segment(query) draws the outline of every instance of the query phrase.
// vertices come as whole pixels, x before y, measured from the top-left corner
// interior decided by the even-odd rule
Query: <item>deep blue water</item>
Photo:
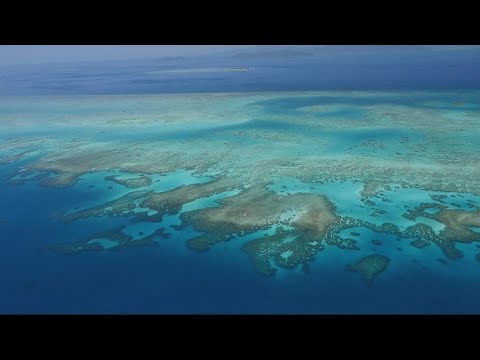
[[[218,258],[224,250],[201,254],[192,253],[183,258],[178,253],[184,245],[181,238],[177,242],[169,240],[158,248],[129,249],[125,251],[92,253],[70,256],[51,254],[41,247],[70,236],[81,237],[119,223],[114,221],[84,221],[67,225],[57,224],[48,220],[48,213],[80,200],[82,194],[42,188],[34,186],[1,186],[2,205],[0,216],[8,221],[2,225],[2,251],[0,255],[0,281],[2,288],[1,313],[242,313],[477,313],[480,290],[475,279],[466,278],[462,283],[455,276],[450,279],[443,274],[437,276],[434,268],[447,265],[423,262],[433,268],[425,272],[415,264],[394,275],[394,281],[382,281],[381,276],[372,287],[366,287],[356,275],[333,268],[322,269],[320,263],[328,263],[323,258],[330,255],[326,251],[318,254],[319,264],[313,264],[310,274],[295,273],[279,279],[273,279],[260,276],[253,271],[245,254],[229,252],[222,260]],[[341,257],[342,250],[331,250]]]
[[[7,222],[0,225],[3,250],[0,254],[1,313],[282,313],[478,313],[480,290],[477,281],[478,270],[475,263],[466,268],[464,259],[444,265],[435,260],[442,257],[440,249],[432,246],[427,250],[413,250],[419,263],[411,262],[412,257],[398,252],[397,247],[409,248],[408,240],[397,241],[395,236],[378,234],[374,236],[360,229],[348,229],[361,232],[366,239],[375,238],[384,242],[380,250],[374,248],[362,250],[388,255],[393,260],[388,270],[368,288],[357,274],[342,271],[342,264],[355,261],[359,255],[330,247],[317,255],[309,273],[283,271],[273,278],[261,276],[255,272],[246,254],[234,246],[219,245],[207,253],[197,254],[187,249],[181,234],[162,241],[158,248],[133,248],[95,253],[88,252],[70,256],[53,254],[46,247],[55,243],[84,238],[96,232],[110,229],[125,223],[125,219],[91,218],[67,224],[61,224],[50,220],[50,214],[92,201],[106,183],[95,183],[96,189],[88,188],[88,179],[69,189],[52,189],[30,183],[20,186],[4,184],[0,189],[0,217]],[[1,169],[6,176],[15,166],[9,164]]]
[[[267,54],[260,52],[249,54],[226,53],[181,59],[177,61],[167,61],[160,59],[150,59],[130,61],[111,61],[34,65],[3,66],[0,70],[0,95],[93,94],[138,94],[208,92],[283,91],[330,90],[363,90],[367,89],[388,90],[411,89],[478,89],[480,82],[478,68],[480,49],[434,50],[408,46],[398,50],[375,48],[370,47],[364,51],[347,51],[341,48],[332,47],[294,56]],[[252,72],[230,72],[154,73],[159,71],[192,68],[220,68],[225,67],[254,67]]]
[[[166,244],[156,248],[129,249],[116,252],[86,253],[72,256],[54,255],[45,250],[44,246],[71,236],[86,236],[92,232],[113,227],[120,222],[110,220],[84,221],[67,225],[57,224],[48,219],[48,213],[80,200],[81,194],[70,191],[55,190],[26,185],[21,187],[1,186],[2,205],[0,216],[8,221],[2,225],[2,251],[0,255],[0,281],[2,288],[0,308],[3,313],[332,313],[477,313],[480,290],[476,279],[466,277],[464,281],[436,273],[434,268],[447,265],[424,262],[431,269],[427,272],[415,265],[395,271],[383,281],[381,276],[372,287],[367,287],[357,276],[347,272],[343,274],[334,266],[321,268],[330,261],[328,257],[341,256],[344,251],[334,249],[320,253],[309,274],[296,273],[273,279],[259,276],[248,263],[245,254],[225,253],[224,259],[218,259],[223,250],[202,254],[179,255],[184,244]],[[384,241],[396,242],[385,235]]]

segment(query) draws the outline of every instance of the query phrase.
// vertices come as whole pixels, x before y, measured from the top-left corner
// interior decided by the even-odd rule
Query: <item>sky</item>
[[[171,56],[191,56],[212,53],[227,50],[239,50],[254,47],[254,45],[0,45],[0,65],[23,64],[33,64],[55,62],[88,61],[99,60],[115,60],[156,57]]]

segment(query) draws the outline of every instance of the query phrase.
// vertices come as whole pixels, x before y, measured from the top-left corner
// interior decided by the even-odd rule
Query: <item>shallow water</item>
[[[474,257],[480,253],[479,240],[461,242],[470,236],[463,226],[478,234],[479,224],[461,222],[462,218],[434,218],[448,208],[473,214],[480,207],[480,172],[477,161],[480,145],[472,140],[480,137],[478,92],[417,91],[413,92],[358,92],[329,92],[162,95],[70,97],[0,98],[0,159],[34,150],[0,166],[0,232],[3,249],[0,253],[0,313],[478,313],[480,262]],[[333,205],[334,215],[364,222],[345,226],[334,233],[342,239],[354,239],[359,249],[343,249],[325,242],[325,234],[319,232],[315,240],[325,245],[309,260],[301,261],[292,268],[282,266],[272,257],[268,261],[277,270],[272,277],[261,273],[243,246],[276,233],[280,227],[291,231],[308,206],[292,200],[292,209],[283,209],[276,220],[257,230],[252,222],[262,222],[254,216],[264,209],[267,218],[279,199],[296,195],[325,196]],[[440,239],[447,227],[463,227],[454,246],[464,254],[462,258],[448,258],[440,246],[428,238],[426,247],[414,247],[405,232],[411,225],[426,224]],[[147,195],[127,202],[132,207],[115,214],[109,206],[98,212],[92,211],[137,191],[160,194],[173,194],[170,200],[158,200],[169,209],[160,220],[158,210],[140,205]],[[188,239],[207,234],[195,218],[182,229],[185,214],[207,215],[209,230],[226,236],[201,253],[188,248]],[[368,283],[359,272],[346,271],[346,267],[371,254],[388,256],[389,264]],[[112,238],[94,235],[120,228],[134,243],[162,229],[167,237],[157,236],[146,246],[121,245]],[[69,254],[52,251],[56,244],[83,244],[87,241],[99,244],[100,249]],[[56,175],[78,173],[78,177],[54,188],[34,177],[39,174]],[[151,184],[131,188],[104,178],[115,174],[119,180],[131,180],[143,175],[150,178]],[[227,179],[229,186],[202,192],[198,186]],[[441,207],[429,207],[413,219],[404,216],[423,203]],[[237,200],[250,189],[259,195],[245,205]],[[61,216],[83,211],[88,211],[74,221],[63,223]],[[253,226],[244,231],[229,230],[235,220]],[[377,229],[387,223],[396,225],[399,233],[385,233]],[[298,255],[292,247],[279,255],[287,260]],[[213,213],[211,209],[232,209],[225,221],[221,212]],[[176,191],[192,186],[193,195]],[[23,185],[13,182],[25,178]]]

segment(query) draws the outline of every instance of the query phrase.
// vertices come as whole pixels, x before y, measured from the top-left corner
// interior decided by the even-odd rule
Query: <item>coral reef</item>
[[[103,216],[125,216],[134,214],[133,210],[137,207],[135,202],[140,200],[150,193],[150,191],[135,191],[126,194],[120,198],[100,205],[92,208],[80,210],[64,214],[54,216],[59,221],[65,223],[71,222],[80,219],[94,216],[98,217]]]
[[[356,263],[352,265],[347,265],[347,271],[359,272],[369,285],[371,284],[375,278],[383,272],[387,267],[390,261],[389,257],[381,255],[369,255],[362,258]]]
[[[111,249],[118,247],[124,246],[132,238],[124,233],[123,232],[124,226],[119,227],[108,231],[100,232],[94,234],[83,240],[61,243],[56,243],[49,248],[56,253],[69,255],[74,254],[85,251],[100,251],[104,250],[104,249],[99,240],[103,240],[104,239],[117,245],[109,248]]]
[[[337,232],[343,228],[351,226],[349,219],[337,217],[333,204],[324,195],[299,193],[286,195],[279,195],[263,185],[256,185],[244,190],[240,194],[221,200],[220,207],[195,210],[181,215],[183,221],[182,227],[191,225],[193,229],[205,234],[189,239],[186,245],[193,250],[200,251],[205,251],[218,242],[231,240],[237,235],[243,235],[276,226],[276,232],[272,235],[262,236],[250,241],[243,245],[242,249],[248,253],[257,271],[262,274],[270,276],[276,274],[276,267],[291,269],[308,263],[314,260],[315,254],[324,249],[326,245],[339,247],[343,249],[358,250],[357,241],[352,239],[344,239],[338,236]],[[282,228],[287,225],[288,229]]]
[[[412,241],[411,240],[410,245],[411,245],[417,248],[421,249],[425,247],[430,245],[431,244],[427,241],[422,239],[416,239]]]
[[[374,205],[374,203],[368,199],[371,197],[373,197],[377,195],[380,190],[381,186],[382,188],[383,183],[378,181],[372,180],[365,182],[361,191],[360,192],[360,200],[368,205]]]
[[[243,246],[243,250],[248,253],[257,271],[262,274],[269,275],[275,274],[276,270],[271,263],[274,263],[276,266],[288,269],[292,269],[299,265],[303,265],[314,260],[314,255],[325,247],[318,241],[310,242],[306,239],[292,231],[284,230],[279,228],[273,236],[262,237],[249,242]],[[290,241],[284,241],[290,238]]]
[[[78,180],[81,175],[83,175],[83,173],[66,172],[55,176],[46,178],[40,181],[40,184],[44,186],[53,187],[66,187],[74,185]]]
[[[456,242],[466,243],[475,242],[480,242],[480,233],[472,231],[469,227],[480,227],[480,210],[473,211],[469,210],[447,209],[444,205],[434,204],[425,204],[423,203],[414,209],[408,210],[404,216],[412,220],[420,216],[429,218],[445,225],[445,228],[440,231],[438,235],[434,233],[432,229],[426,225],[420,224],[408,228],[406,232],[406,236],[419,237],[426,241],[431,241],[441,248],[445,254],[450,259],[458,259],[463,257],[463,253],[454,246]],[[433,215],[425,210],[430,208],[436,208],[440,210]]]
[[[213,166],[224,173],[230,172],[251,180],[260,179],[267,175],[293,176],[308,182],[352,180],[364,182],[362,197],[365,202],[376,193],[378,187],[397,182],[401,186],[442,191],[455,191],[480,193],[478,159],[478,151],[471,151],[471,143],[460,136],[467,130],[472,133],[479,131],[476,111],[465,111],[460,115],[441,108],[399,105],[398,101],[412,94],[383,94],[384,99],[394,98],[392,103],[379,99],[377,94],[367,92],[346,94],[322,92],[301,93],[225,94],[166,95],[101,98],[96,100],[98,107],[95,112],[85,113],[86,99],[66,100],[72,117],[59,119],[47,118],[50,124],[60,121],[64,125],[91,125],[108,124],[109,128],[122,129],[128,124],[148,132],[151,126],[179,126],[187,134],[192,124],[200,127],[205,123],[200,136],[179,137],[168,142],[160,131],[157,139],[141,142],[122,138],[122,144],[95,139],[62,141],[35,137],[7,141],[0,149],[20,151],[33,146],[38,147],[47,141],[57,145],[31,163],[30,167],[58,173],[81,174],[91,171],[114,169],[135,173],[164,173],[179,168],[205,170]],[[38,113],[45,115],[45,102],[58,107],[51,99],[29,100]],[[340,154],[323,151],[340,138],[345,140],[345,150]],[[361,117],[337,116],[338,109],[358,112]],[[287,151],[278,151],[289,146],[298,149],[295,156],[285,160]],[[387,120],[390,128],[388,142],[382,133]],[[39,120],[22,118],[16,122],[29,124]],[[252,126],[229,127],[224,124],[251,124]],[[139,110],[138,103],[146,104],[144,109]],[[113,110],[120,105],[124,111]],[[318,136],[326,133],[334,137]],[[334,111],[325,113],[325,107]],[[310,111],[318,107],[323,111]],[[365,138],[367,131],[372,136]],[[298,147],[299,142],[306,145]]]
[[[12,163],[24,158],[28,153],[29,155],[30,151],[26,151],[22,152],[9,155],[1,156],[0,159],[0,165],[4,165]]]
[[[165,238],[169,236],[169,233],[164,233],[164,229],[162,228],[157,229],[154,233],[139,239],[134,239],[122,231],[126,226],[123,226],[107,231],[95,233],[87,238],[77,241],[58,243],[52,245],[48,248],[55,253],[69,255],[76,254],[87,251],[119,250],[120,248],[131,247],[152,246],[156,247],[159,244],[153,240],[157,238]]]
[[[220,154],[215,154],[215,150],[198,152],[193,155],[183,150],[179,151],[175,149],[169,150],[163,148],[164,143],[138,142],[129,143],[128,145],[111,142],[74,143],[66,142],[61,145],[58,151],[50,151],[29,163],[25,165],[24,170],[49,172],[58,176],[58,178],[49,179],[41,184],[47,186],[72,186],[80,176],[87,173],[110,170],[119,170],[126,173],[163,174],[180,169],[205,171],[219,160]],[[143,177],[137,180],[124,181],[117,177],[112,177],[107,180],[115,181],[132,187],[137,187],[141,184],[147,184],[148,179]]]
[[[442,205],[434,203],[421,203],[413,209],[410,209],[402,216],[410,220],[414,221],[417,217],[421,216],[425,216],[425,214],[430,214],[429,212],[424,210],[431,209],[438,209],[438,211],[448,208],[444,205]],[[439,200],[439,195],[435,196],[436,195],[429,195],[433,198],[434,197]],[[441,199],[445,197],[447,196],[440,198]],[[441,201],[437,200],[435,201]]]
[[[0,165],[25,159],[10,183],[19,185],[32,180],[49,187],[66,187],[74,185],[83,174],[109,170],[129,174],[108,176],[104,179],[134,190],[151,185],[151,175],[165,174],[180,169],[194,170],[198,174],[216,176],[215,180],[203,184],[183,185],[165,192],[135,191],[103,204],[58,215],[56,219],[65,223],[93,216],[128,216],[133,221],[161,222],[165,214],[178,215],[185,203],[234,189],[242,192],[217,202],[218,206],[180,213],[182,223],[173,227],[179,230],[188,226],[202,234],[187,241],[188,248],[202,252],[219,242],[268,229],[274,231],[271,235],[254,238],[242,246],[259,273],[273,275],[278,267],[289,269],[299,266],[307,267],[318,252],[328,245],[355,251],[364,246],[360,233],[350,232],[350,238],[339,237],[340,230],[362,226],[376,233],[390,234],[409,241],[411,246],[422,248],[433,243],[451,260],[464,256],[454,245],[480,241],[480,235],[469,227],[480,227],[480,211],[473,200],[468,203],[472,211],[446,208],[464,204],[461,193],[480,194],[480,149],[476,144],[479,129],[478,110],[452,111],[424,104],[400,105],[402,99],[410,99],[411,93],[362,93],[307,92],[297,93],[166,95],[96,98],[95,112],[84,111],[89,99],[61,99],[58,104],[50,99],[30,99],[32,107],[41,115],[45,104],[67,106],[72,116],[60,119],[57,115],[47,113],[44,130],[49,132],[48,122],[96,128],[68,138],[28,136],[1,140]],[[456,192],[453,196],[431,194],[432,204],[423,203],[402,215],[407,219],[419,222],[405,229],[383,209],[372,208],[376,202],[391,206],[381,191],[396,188],[412,188],[438,192]],[[306,192],[329,182],[351,182],[364,188],[346,195],[361,198],[363,211],[375,218],[373,223],[337,211],[332,202],[322,195]],[[147,244],[153,244],[148,236],[135,241],[118,232],[59,246],[64,253]],[[372,279],[389,264],[384,258],[366,257],[350,267]],[[303,182],[303,193],[298,182],[292,189],[283,184],[280,194],[266,188],[277,177]],[[430,219],[445,227],[437,232],[431,226],[420,223],[419,217]],[[35,117],[18,119],[18,124],[44,124]],[[10,108],[22,109],[24,105],[15,102]],[[100,125],[107,125],[112,134],[106,134]],[[351,111],[354,116],[345,116],[343,111]],[[392,222],[379,225],[383,218]],[[372,244],[381,245],[380,240],[372,240]]]
[[[152,181],[149,177],[144,175],[137,177],[129,178],[125,179],[115,175],[112,175],[105,177],[105,180],[114,182],[118,184],[123,185],[129,188],[133,189],[141,187],[145,187],[151,185]]]
[[[156,222],[161,221],[165,214],[177,214],[181,209],[183,205],[196,199],[223,192],[234,188],[234,184],[231,179],[225,178],[209,181],[211,182],[181,186],[169,191],[161,192],[155,192],[151,190],[139,190],[130,192],[117,199],[99,205],[91,208],[78,210],[63,214],[55,214],[54,218],[61,222],[66,223],[89,217],[114,216],[132,216],[134,221],[145,221]],[[155,210],[154,214],[149,215],[150,210]]]
[[[343,249],[356,250],[360,250],[360,249],[357,245],[357,240],[351,239],[350,238],[344,239],[340,237],[336,236],[337,237],[331,237],[325,242],[329,245],[337,246],[338,248]]]
[[[194,200],[233,189],[237,186],[235,181],[231,178],[223,177],[206,183],[194,184],[182,186],[172,190],[164,192],[150,192],[140,204],[141,207],[157,210],[160,217],[164,214],[177,214],[181,209],[183,205]]]
[[[206,234],[188,241],[188,245],[193,248],[199,248],[198,244],[202,243],[201,249],[205,249],[218,242],[231,239],[235,234],[247,234],[262,229],[267,229],[275,224],[283,224],[291,226],[301,233],[301,238],[310,241],[318,240],[337,219],[333,206],[324,196],[318,195],[297,193],[297,194],[280,195],[270,190],[264,185],[256,185],[243,190],[240,194],[223,199],[219,201],[221,206],[214,208],[209,208],[196,210],[182,214],[181,218],[185,226],[191,225],[195,230]]]

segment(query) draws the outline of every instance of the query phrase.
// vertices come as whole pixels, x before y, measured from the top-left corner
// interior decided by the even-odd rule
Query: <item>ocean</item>
[[[0,314],[477,314],[480,310],[480,192],[479,143],[480,129],[479,54],[472,50],[461,53],[420,53],[411,50],[396,54],[386,53],[312,55],[292,58],[234,56],[203,57],[197,60],[123,62],[3,67],[0,94]]]

